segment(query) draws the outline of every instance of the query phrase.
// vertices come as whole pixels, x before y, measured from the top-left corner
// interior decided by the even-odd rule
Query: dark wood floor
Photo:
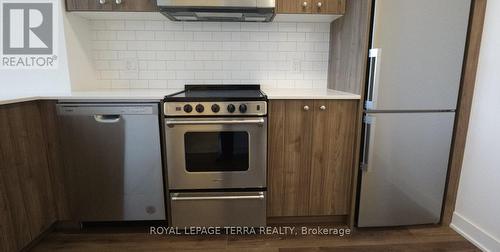
[[[210,236],[160,236],[150,235],[146,232],[113,230],[109,231],[97,230],[89,230],[77,233],[65,232],[52,232],[31,250],[36,252],[47,251],[64,251],[72,252],[95,251],[123,252],[134,251],[231,251],[246,252],[251,251],[286,252],[346,251],[350,252],[367,251],[446,251],[481,251],[449,228],[439,227],[419,227],[417,228],[378,229],[364,229],[355,231],[352,235],[342,237],[324,236],[266,236],[262,235],[248,236],[230,236],[226,235]]]

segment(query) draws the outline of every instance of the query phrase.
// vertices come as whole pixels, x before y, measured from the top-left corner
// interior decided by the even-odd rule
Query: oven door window
[[[220,172],[247,171],[249,168],[249,136],[248,132],[241,132],[229,131],[227,132],[188,132],[184,134],[186,170],[189,172]]]

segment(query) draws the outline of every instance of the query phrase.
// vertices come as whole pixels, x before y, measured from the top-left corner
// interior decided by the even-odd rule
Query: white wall
[[[7,69],[0,70],[0,97],[11,97],[37,95],[49,95],[69,92],[71,88],[68,71],[68,64],[66,50],[66,42],[64,34],[64,23],[63,19],[64,7],[64,3],[62,0],[59,5],[59,17],[58,28],[54,32],[59,35],[58,38],[58,53],[59,63],[57,69],[47,70],[38,69],[38,70],[31,69],[17,70],[5,70]]]
[[[500,14],[500,1],[489,0],[488,3],[477,78],[470,123],[456,206],[451,226],[485,251],[500,251],[500,97]]]
[[[329,23],[266,23],[172,22],[163,17],[161,20],[133,20],[127,19],[105,20],[92,20],[90,28],[93,54],[98,82],[101,88],[180,88],[187,84],[261,84],[266,87],[293,88],[326,88],[329,44]]]

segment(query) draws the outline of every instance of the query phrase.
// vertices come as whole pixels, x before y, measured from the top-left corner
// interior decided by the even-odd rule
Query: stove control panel
[[[267,115],[267,101],[253,101],[247,102],[233,101],[231,102],[168,102],[164,103],[164,112],[166,116],[230,116],[246,115],[249,116],[260,116]]]

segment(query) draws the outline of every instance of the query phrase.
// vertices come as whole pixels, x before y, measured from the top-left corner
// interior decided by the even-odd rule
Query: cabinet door
[[[280,14],[290,14],[311,13],[312,11],[312,0],[277,0],[277,13]]]
[[[322,14],[332,14],[343,15],[345,12],[345,0],[313,0],[312,7],[311,6],[312,10],[313,13]]]
[[[318,100],[314,102],[314,119],[312,147],[312,153],[309,196],[309,214],[314,216],[319,215],[347,215],[350,207],[351,189],[351,182],[353,171],[356,116],[357,114],[357,101],[353,100]]]
[[[104,4],[101,4],[100,0],[66,0],[66,7],[68,11],[111,11],[112,9],[112,0],[104,0]]]
[[[313,100],[273,100],[269,102],[268,161],[268,207],[267,211],[269,217],[286,216],[308,216],[309,208],[310,168],[311,160],[311,153],[313,118]],[[307,105],[310,109],[308,110],[304,109]]]
[[[107,0],[113,2],[113,10],[116,11],[140,12],[149,12],[156,11],[158,10],[156,0],[117,0],[119,1],[113,0]]]

